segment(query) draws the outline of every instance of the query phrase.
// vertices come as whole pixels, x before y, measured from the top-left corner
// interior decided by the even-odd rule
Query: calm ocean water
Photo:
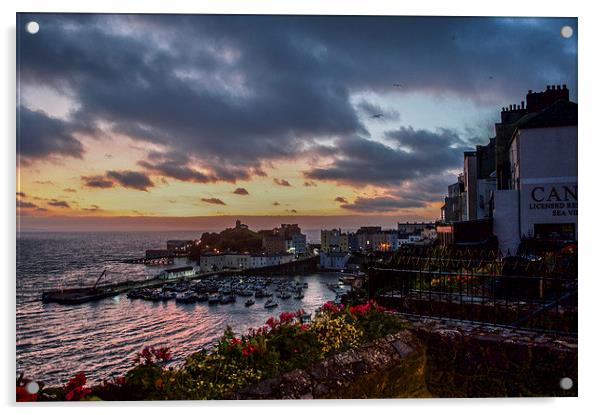
[[[18,373],[25,372],[26,376],[54,385],[65,382],[72,374],[82,370],[92,379],[122,375],[131,367],[135,354],[145,346],[168,346],[173,350],[175,362],[209,344],[221,335],[227,324],[236,332],[243,333],[250,327],[260,326],[271,316],[301,308],[312,312],[325,302],[335,297],[325,284],[338,280],[334,274],[317,274],[308,276],[284,277],[309,283],[303,299],[278,300],[280,306],[271,310],[264,309],[261,302],[247,309],[241,297],[235,304],[210,306],[206,303],[190,304],[177,304],[173,301],[156,303],[129,299],[122,295],[91,303],[69,306],[54,304],[44,304],[39,300],[43,290],[93,282],[103,269],[110,271],[110,278],[146,278],[154,276],[165,268],[123,263],[122,259],[143,257],[146,249],[163,247],[168,239],[194,239],[200,237],[200,232],[157,232],[21,233],[17,239],[17,343],[16,352]]]

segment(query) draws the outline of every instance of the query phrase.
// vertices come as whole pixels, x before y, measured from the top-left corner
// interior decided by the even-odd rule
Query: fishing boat
[[[222,304],[226,304],[233,303],[236,301],[236,297],[233,295],[222,295],[219,301],[221,305]]]
[[[277,307],[278,305],[279,304],[275,302],[271,299],[268,299],[264,305],[264,308],[268,308],[266,309]]]
[[[292,298],[297,299],[302,299],[304,298],[304,294],[301,292],[299,292]]]
[[[218,304],[220,301],[220,295],[218,294],[213,294],[208,297],[208,303],[211,304]]]
[[[255,301],[252,299],[250,299],[245,302],[245,307],[247,307],[251,306],[255,304]]]
[[[205,293],[201,293],[203,294],[198,295],[198,297],[197,301],[200,302],[204,302],[209,300],[209,295]]]
[[[176,302],[187,303],[192,303],[196,302],[198,297],[194,294],[196,293],[188,291],[190,292],[178,293],[176,297]]]

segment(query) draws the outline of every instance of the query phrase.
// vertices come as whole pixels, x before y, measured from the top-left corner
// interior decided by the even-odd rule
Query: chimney
[[[524,104],[526,103],[523,101],[521,101],[521,109],[524,109],[525,108]]]

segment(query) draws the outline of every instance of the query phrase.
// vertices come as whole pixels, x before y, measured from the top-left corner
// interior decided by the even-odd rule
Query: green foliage
[[[355,288],[346,293],[341,296],[341,303],[350,306],[354,306],[368,302],[368,293],[366,289],[360,288]]]

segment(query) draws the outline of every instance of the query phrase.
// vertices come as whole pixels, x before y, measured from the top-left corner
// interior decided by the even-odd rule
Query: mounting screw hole
[[[34,394],[38,392],[40,388],[39,387],[38,383],[34,381],[30,381],[25,387],[26,391],[30,394]]]
[[[573,28],[570,26],[563,26],[561,29],[561,33],[562,37],[567,38],[567,39],[572,37],[573,35]]]
[[[34,21],[31,21],[26,24],[26,31],[31,34],[35,34],[38,33],[39,29],[39,25],[38,23]]]
[[[573,383],[572,379],[568,377],[564,377],[559,382],[561,389],[565,390],[569,390],[573,387]]]

